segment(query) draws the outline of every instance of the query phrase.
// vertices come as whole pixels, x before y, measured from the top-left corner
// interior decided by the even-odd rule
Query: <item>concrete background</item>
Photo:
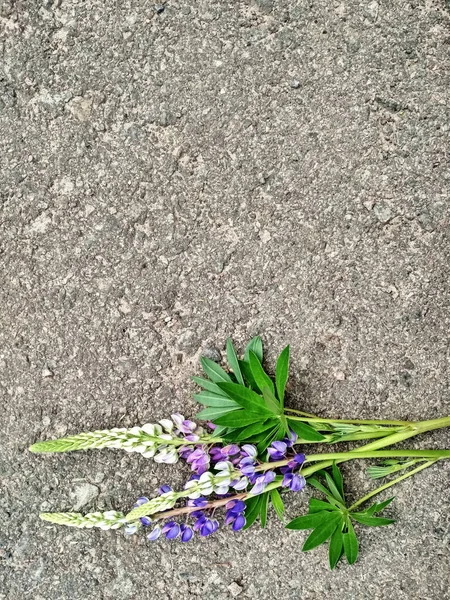
[[[152,493],[162,482],[182,483],[187,471],[180,465],[173,469],[118,452],[104,451],[52,457],[30,455],[26,448],[36,440],[90,429],[151,422],[181,408],[187,416],[196,413],[189,376],[199,371],[198,358],[203,348],[222,348],[230,334],[240,348],[257,332],[265,339],[268,366],[286,343],[293,345],[289,404],[330,416],[425,419],[450,414],[449,319],[449,11],[441,0],[332,1],[318,0],[199,1],[171,0],[157,7],[152,1],[2,0],[1,5],[0,143],[1,181],[0,226],[0,408],[0,596],[1,600],[214,599],[449,599],[450,507],[447,464],[432,469],[398,486],[390,514],[399,519],[393,528],[361,531],[361,558],[355,566],[328,572],[325,548],[301,555],[304,533],[285,532],[273,514],[267,529],[237,534],[225,530],[187,545],[161,542],[150,546],[143,537],[127,538],[116,532],[77,531],[45,525],[36,518],[40,510],[68,510],[90,498],[81,511],[111,507],[127,510],[139,494]],[[370,487],[361,464],[344,468],[351,497]],[[450,446],[447,432],[413,441],[416,447]],[[296,517],[306,506],[308,493],[290,497],[289,514]]]

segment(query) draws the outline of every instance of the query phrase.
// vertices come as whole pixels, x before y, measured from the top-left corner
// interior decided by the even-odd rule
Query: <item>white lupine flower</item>
[[[174,428],[174,424],[172,420],[168,419],[163,419],[158,422],[161,424],[165,431],[166,431],[169,433],[171,433],[172,432]]]

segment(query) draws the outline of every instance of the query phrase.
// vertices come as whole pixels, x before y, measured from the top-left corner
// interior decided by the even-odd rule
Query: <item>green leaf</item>
[[[269,499],[269,493],[266,493],[262,495],[262,497],[260,509],[260,518],[261,528],[265,528],[267,520],[268,503]]]
[[[211,407],[201,410],[196,416],[197,419],[207,421],[212,421],[215,423],[217,419],[225,416],[237,411],[232,407],[227,407],[221,408],[215,407]]]
[[[193,396],[196,401],[206,406],[217,407],[234,407],[235,409],[242,408],[237,403],[227,397],[218,395],[212,392],[208,391],[204,391],[199,394]]]
[[[309,513],[316,513],[324,510],[333,511],[338,511],[339,509],[333,505],[329,503],[315,498],[311,498],[309,502]],[[307,479],[308,483],[310,483],[310,478]]]
[[[269,430],[267,434],[257,445],[258,455],[262,454],[272,442],[283,435],[279,436],[281,429],[280,425],[276,425],[273,429]]]
[[[284,399],[285,389],[288,377],[289,370],[289,366],[290,348],[288,344],[283,350],[278,358],[276,366],[276,384],[277,394],[280,401],[281,406],[284,407]]]
[[[259,422],[246,427],[239,432],[236,436],[235,441],[243,441],[247,440],[267,431],[268,430],[273,428],[278,423],[274,420],[269,420],[265,422]]]
[[[230,398],[244,408],[257,412],[262,416],[259,420],[263,420],[262,417],[266,416],[266,418],[274,415],[266,408],[264,398],[248,388],[238,384],[226,382],[227,383],[218,383],[218,385],[227,395]]]
[[[316,527],[306,540],[302,548],[304,552],[311,550],[320,545],[330,538],[340,523],[343,523],[343,518],[340,512],[338,513],[326,513],[329,515],[326,520]]]
[[[372,512],[376,513],[380,512],[390,504],[395,498],[396,497],[392,497],[382,502],[375,505],[375,510]]]
[[[277,489],[275,489],[271,491],[271,501],[275,511],[278,517],[281,521],[284,521],[284,517],[285,509],[281,496]]]
[[[212,433],[211,436],[213,438],[217,438],[226,433],[227,429],[226,427],[216,426],[216,427]]]
[[[357,538],[350,520],[348,520],[347,523],[348,532],[343,534],[343,541],[344,549],[347,560],[350,565],[354,564],[357,559],[358,555],[358,543]]]
[[[225,397],[226,395],[214,382],[200,377],[194,376],[190,378],[198,385],[206,390]]]
[[[256,423],[261,421],[261,415],[257,413],[249,411],[243,410],[238,410],[215,419],[214,423],[218,425],[222,425],[228,427],[239,428]]]
[[[308,529],[315,528],[325,521],[327,521],[332,513],[324,510],[322,511],[313,513],[298,517],[289,522],[286,526],[287,529],[298,530],[304,530]]]
[[[264,400],[265,400],[266,406],[269,411],[276,415],[281,415],[281,408],[276,398],[269,388],[265,387],[262,391]]]
[[[343,535],[341,530],[338,526],[335,531],[331,537],[329,545],[329,561],[330,569],[333,570],[341,557],[343,552]]]
[[[246,524],[243,529],[244,530],[248,529],[254,523],[258,516],[260,512],[260,508],[261,496],[256,496],[245,500],[246,507],[245,514]]]
[[[249,358],[248,360],[252,374],[254,380],[256,384],[261,392],[267,387],[273,394],[275,390],[274,385],[271,379],[265,372],[257,356],[253,351],[249,351]]]
[[[230,338],[227,339],[226,347],[227,359],[230,366],[237,380],[241,385],[245,385],[243,377],[240,369],[239,362],[237,355],[232,342]]]
[[[345,503],[345,498],[343,482],[343,478],[340,470],[337,466],[335,462],[333,462],[332,469],[332,473],[333,479],[340,495]]]
[[[321,433],[312,428],[312,427],[301,421],[295,420],[288,418],[287,420],[290,428],[302,439],[309,441],[323,441],[325,438]]]
[[[321,483],[314,477],[310,477],[309,479],[308,477],[308,483],[325,494],[329,501],[333,503],[333,505],[337,504],[341,506],[343,504],[340,502],[336,501],[334,497],[330,491]]]
[[[324,471],[324,475],[326,479],[329,488],[335,500],[345,506],[345,502],[343,497],[341,495],[333,479],[328,472]]]
[[[350,513],[351,517],[358,522],[367,526],[384,526],[389,525],[396,522],[395,520],[386,518],[376,517],[369,516],[362,513]]]
[[[225,382],[232,382],[232,380],[228,374],[217,364],[213,361],[203,356],[200,360],[203,369],[206,374],[214,383]]]
[[[245,348],[244,359],[247,362],[249,362],[249,352],[251,351],[255,353],[259,361],[262,363],[263,359],[263,347],[261,339],[259,336],[255,336],[249,343]]]
[[[256,391],[259,391],[257,386],[253,378],[249,363],[245,361],[239,361],[239,366],[242,374],[247,385],[247,387],[249,387]]]

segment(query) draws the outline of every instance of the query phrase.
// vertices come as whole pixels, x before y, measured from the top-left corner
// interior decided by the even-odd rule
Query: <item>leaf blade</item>
[[[348,563],[351,565],[355,563],[357,559],[358,555],[358,543],[357,538],[350,520],[348,520],[347,525],[348,531],[343,534],[343,540],[344,550]]]
[[[343,553],[343,535],[341,530],[338,526],[335,531],[331,537],[329,545],[329,561],[330,569],[333,570],[336,566]]]
[[[287,421],[290,428],[301,438],[307,441],[322,441],[326,438],[320,433],[307,424],[300,421],[294,420],[288,417]]]
[[[284,407],[284,398],[286,385],[288,377],[289,369],[290,347],[288,344],[283,350],[278,358],[276,365],[276,375],[275,377],[277,394],[280,402],[281,407]]]
[[[234,347],[231,338],[227,338],[226,348],[227,360],[237,380],[241,385],[245,385],[242,373],[239,365],[239,361]]]
[[[265,387],[269,388],[273,394],[275,390],[274,385],[271,379],[265,372],[262,366],[260,361],[254,352],[250,350],[249,353],[249,363],[253,378],[261,393]]]
[[[302,548],[302,551],[306,552],[315,548],[329,539],[336,529],[339,523],[343,520],[341,513],[332,513],[325,522],[316,527],[306,540]]]
[[[200,362],[203,369],[205,373],[214,383],[225,382],[232,382],[231,378],[218,364],[211,360],[205,357],[201,357]]]

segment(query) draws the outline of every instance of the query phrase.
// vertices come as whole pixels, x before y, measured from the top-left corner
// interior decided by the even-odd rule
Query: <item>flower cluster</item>
[[[201,448],[213,441],[221,441],[215,439],[202,428],[192,421],[184,418],[182,414],[176,413],[169,419],[163,419],[155,424],[146,424],[140,427],[126,428],[115,428],[108,430],[100,430],[79,434],[65,438],[35,443],[30,450],[34,452],[63,452],[96,448],[114,448],[142,454],[145,458],[153,458],[158,463],[173,464],[183,457],[188,449]]]

